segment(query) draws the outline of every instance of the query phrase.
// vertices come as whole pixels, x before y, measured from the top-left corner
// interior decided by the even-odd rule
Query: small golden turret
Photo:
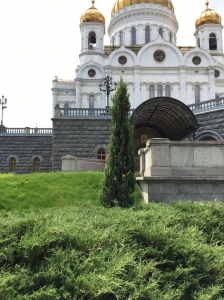
[[[222,19],[220,15],[213,10],[208,7],[209,5],[209,1],[207,0],[205,4],[206,4],[206,8],[201,14],[196,21],[195,24],[196,29],[201,26],[207,24],[220,24],[222,23]]]
[[[87,22],[96,22],[101,23],[105,25],[105,19],[104,17],[95,6],[95,0],[92,0],[92,7],[91,7],[81,16],[80,21],[81,24]]]

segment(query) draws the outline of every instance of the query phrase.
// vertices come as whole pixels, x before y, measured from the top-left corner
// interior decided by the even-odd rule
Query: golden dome
[[[101,23],[105,25],[105,19],[103,15],[99,12],[97,8],[96,9],[94,5],[95,1],[96,0],[92,0],[92,7],[91,7],[82,15],[80,19],[80,23],[89,22],[97,22]]]
[[[173,12],[174,12],[174,7],[172,3],[172,0],[116,0],[116,1],[113,7],[111,14],[113,16],[115,14],[120,10],[127,6],[131,6],[131,5],[136,4],[147,3],[145,4],[151,3],[164,6],[165,7],[166,7]]]
[[[222,23],[222,19],[220,15],[213,10],[208,7],[209,3],[210,2],[206,1],[206,7],[205,11],[203,11],[196,21],[195,24],[196,29],[200,26],[206,24],[220,24]]]

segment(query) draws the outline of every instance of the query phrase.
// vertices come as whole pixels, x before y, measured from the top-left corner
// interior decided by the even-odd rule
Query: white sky
[[[4,110],[4,125],[8,127],[51,127],[51,109],[52,105],[51,90],[51,83],[54,76],[64,79],[75,79],[75,67],[79,62],[80,41],[79,24],[80,17],[91,5],[91,0],[0,0],[0,96],[3,95],[8,99],[8,108]],[[188,46],[195,45],[194,33],[195,29],[194,25],[195,21],[205,7],[205,0],[173,0],[176,16],[179,23],[179,29],[177,37],[177,45]],[[95,6],[102,12],[106,19],[106,29],[109,23],[111,10],[115,0],[96,0]],[[224,0],[210,0],[210,7],[216,11],[224,18]],[[105,44],[109,44],[109,39],[106,33],[105,38]]]

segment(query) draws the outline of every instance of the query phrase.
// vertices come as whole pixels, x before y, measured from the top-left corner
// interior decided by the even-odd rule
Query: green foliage
[[[72,173],[39,173],[24,175],[0,174],[0,213],[4,213],[6,211],[11,211],[15,210],[18,211],[48,208],[52,207],[59,208],[73,205],[78,206],[82,205],[87,206],[102,206],[99,199],[102,186],[103,173],[99,172],[76,172]],[[140,190],[136,183],[134,195],[134,201],[138,206],[141,202],[142,198]]]
[[[129,116],[130,107],[129,96],[127,92],[127,86],[121,78],[116,92],[112,99],[113,103],[111,110],[112,121],[111,122],[111,133],[109,147],[110,153],[106,168],[105,169],[105,177],[101,197],[102,204],[106,207],[112,207],[116,206],[125,207],[129,207],[133,205],[133,195],[135,183],[135,179],[134,175],[135,169],[135,165],[133,145],[133,129],[129,122]]]
[[[62,209],[47,209],[36,212],[10,212],[0,216],[0,300],[7,300],[58,300],[116,300],[165,300],[219,300],[224,299],[224,207],[218,203],[201,204],[188,202],[169,205],[161,204],[144,205],[128,209],[114,208],[109,210],[102,207],[90,206],[66,207]]]
[[[101,206],[99,199],[100,190],[102,185],[103,173],[97,172],[76,172],[72,173],[40,173],[24,175],[0,174],[0,211],[5,210],[11,210],[34,209],[52,207],[62,207],[70,205],[74,205],[78,206],[84,202],[87,205],[92,205]]]

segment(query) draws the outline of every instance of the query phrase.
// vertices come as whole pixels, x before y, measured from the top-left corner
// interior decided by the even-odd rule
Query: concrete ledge
[[[168,203],[174,201],[210,201],[219,200],[224,203],[224,176],[210,177],[203,177],[205,178],[194,176],[177,177],[161,176],[155,176],[151,177],[138,177],[137,180],[140,185],[143,195],[145,203],[155,202],[159,202]]]
[[[74,156],[69,155],[61,157],[62,163],[62,171],[65,172],[84,171],[96,171],[103,172],[105,167],[105,162],[106,161],[97,159],[79,158]]]

